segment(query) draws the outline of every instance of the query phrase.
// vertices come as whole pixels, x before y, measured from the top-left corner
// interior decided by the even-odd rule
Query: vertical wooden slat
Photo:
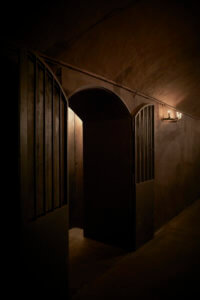
[[[151,122],[152,124],[151,114],[152,106],[150,106],[148,112],[148,118],[149,122],[148,131],[149,138],[148,141],[149,157],[149,179],[151,179],[151,166],[152,162],[151,164],[152,159],[151,146],[151,135],[152,137],[151,128]]]
[[[36,149],[36,155],[35,153],[36,160],[35,165],[36,163],[36,206],[37,216],[43,215],[44,211],[44,160],[43,162],[44,154],[44,145],[43,143],[44,139],[43,135],[44,131],[43,127],[44,123],[43,121],[44,113],[44,72],[38,64],[37,65],[37,82],[38,80],[37,88],[36,93],[37,91],[36,104],[36,116],[35,114],[36,122],[36,136],[35,134],[36,142]]]
[[[146,107],[145,110],[145,180],[148,180],[148,107]]]
[[[53,146],[52,139],[52,93],[53,85],[51,76],[50,76],[47,71],[46,80],[46,86],[45,113],[45,184],[46,208],[46,212],[51,211],[53,206],[52,197],[52,181],[53,183],[52,174],[52,148]]]
[[[29,211],[27,212],[31,205],[27,205],[27,199],[30,173],[28,169],[28,113],[28,109],[27,86],[28,84],[27,56],[25,51],[20,51],[20,67],[19,74],[20,78],[19,95],[19,166],[20,174],[19,172],[20,180],[20,197],[21,201],[20,205],[21,209],[21,222],[24,223],[28,221],[26,220],[32,216]]]
[[[154,108],[152,105],[152,177],[153,179],[155,175],[154,172]]]
[[[144,108],[141,112],[142,116],[142,164],[143,176],[142,181],[145,181],[145,119]]]
[[[138,132],[139,136],[139,157],[138,155],[139,160],[138,163],[139,161],[139,166],[140,170],[139,175],[140,173],[139,182],[143,181],[142,180],[142,133],[141,128],[142,130],[141,125],[141,113],[139,113],[139,125],[138,130],[139,128]]]
[[[142,109],[140,113],[141,115],[141,122],[140,126],[141,130],[140,129],[141,141],[141,180],[143,183],[144,179],[144,112]]]
[[[155,156],[154,151],[154,107],[152,104],[151,109],[151,157],[152,171],[152,175],[151,173],[152,177],[151,177],[153,180],[154,176],[154,154]]]
[[[152,177],[152,152],[151,148],[152,138],[152,116],[151,114],[152,108],[150,105],[149,110],[149,131],[148,129],[149,135],[149,179],[153,178]]]
[[[136,160],[135,158],[136,164],[136,181],[139,182],[140,182],[141,172],[140,173],[141,169],[141,165],[140,160],[141,159],[140,154],[140,135],[139,120],[139,116],[137,116],[136,121],[136,130],[135,128],[136,134]]]
[[[26,215],[28,220],[34,219],[35,215],[35,66],[33,60],[29,57],[27,57],[28,70],[27,77],[27,115],[28,113],[27,120],[28,135],[27,142],[28,157],[27,166],[27,175],[26,175],[28,179],[28,200],[26,200],[27,204],[27,208]]]
[[[37,99],[38,83],[38,72],[37,63],[37,59],[38,58],[34,57],[34,175],[33,173],[34,179],[34,210],[35,218],[37,218],[37,191],[36,193],[37,188],[36,184],[37,180],[36,175],[36,151],[37,153],[36,146],[36,103]]]
[[[46,127],[45,128],[46,118],[46,71],[44,67],[44,72],[43,89],[44,96],[43,103],[43,185],[44,183],[43,192],[44,196],[43,196],[44,214],[46,213],[46,175],[45,170],[46,172],[45,163],[46,152],[45,141],[45,135],[46,135],[45,131]]]
[[[52,153],[51,157],[52,163],[52,181],[51,185],[52,189],[52,211],[54,208],[54,196],[55,192],[54,191],[55,187],[54,182],[54,126],[55,128],[54,123],[54,101],[55,103],[54,94],[54,80],[52,77],[52,89],[51,93],[52,97],[51,102],[52,106],[51,107],[52,125],[52,145],[51,143],[52,149]]]
[[[150,106],[149,109],[148,114],[149,122],[149,126],[148,130],[149,134],[149,139],[148,143],[149,142],[148,146],[149,150],[149,177],[150,181],[152,179],[151,174],[152,158],[151,144],[152,136],[152,118],[151,114],[152,106]]]
[[[61,156],[62,150],[61,146],[62,148],[61,141],[61,91],[59,88],[59,207],[61,207],[61,202],[62,186],[61,181],[62,177],[61,168]]]
[[[153,158],[154,154],[153,145],[153,129],[154,131],[153,124],[153,106],[151,106],[151,113],[150,111],[151,117],[151,123],[150,121],[151,133],[150,131],[151,135],[150,149],[151,151],[151,161],[150,172],[151,180],[154,176],[153,165]]]
[[[53,176],[54,196],[54,208],[55,208],[59,207],[60,199],[60,174],[59,170],[60,162],[59,143],[59,89],[58,89],[57,85],[54,86],[53,109]]]
[[[136,149],[135,152],[133,148],[133,150],[135,155],[135,162],[134,160],[135,166],[135,182],[139,181],[138,180],[138,153],[137,149],[138,145],[138,137],[137,124],[136,126],[138,119],[139,118],[135,118],[133,127],[134,125],[133,131],[134,129],[134,138],[135,136],[134,144]]]
[[[61,207],[65,202],[65,104],[62,98],[60,100],[60,193]]]
[[[146,126],[145,122],[146,124],[145,115],[145,109],[142,110],[143,118],[143,181],[147,180],[146,179],[146,163],[145,165],[146,161],[146,132],[145,128],[146,130]]]
[[[69,195],[69,180],[68,175],[69,177],[68,166],[69,162],[68,161],[68,106],[64,97],[63,96],[64,108],[64,203],[62,204],[66,204],[68,203]]]
[[[146,182],[147,178],[147,107],[145,107],[144,110],[144,175],[145,173],[144,179]]]
[[[149,180],[149,164],[150,160],[149,149],[149,107],[150,109],[149,105],[146,109],[146,171],[147,169],[146,174],[146,180]]]

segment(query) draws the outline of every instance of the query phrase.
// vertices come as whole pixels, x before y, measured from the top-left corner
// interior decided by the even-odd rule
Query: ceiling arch
[[[200,118],[200,103],[199,99],[200,91],[200,20],[198,14],[198,1],[143,0],[133,1],[118,0],[114,1],[109,0],[93,1],[89,0],[83,1],[77,0],[75,1],[60,1],[41,6],[39,11],[31,11],[37,18],[25,16],[21,25],[21,32],[16,30],[14,40],[50,56],[108,78],[116,82],[149,95],[190,114]],[[26,29],[22,30],[25,21]]]

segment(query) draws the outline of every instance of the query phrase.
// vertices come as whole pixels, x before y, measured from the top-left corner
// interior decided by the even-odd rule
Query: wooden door
[[[132,248],[134,239],[133,236],[132,210],[131,206],[132,196],[131,169],[132,141],[131,118],[126,117],[122,119],[87,121],[84,124],[84,186],[84,232],[85,236],[91,238],[127,249]]]
[[[61,87],[54,75],[43,61],[36,55],[28,51],[22,51],[20,56],[19,105],[19,154],[20,188],[21,226],[21,251],[23,267],[22,278],[23,285],[22,290],[26,291],[26,293],[39,295],[67,295],[67,232],[68,228],[67,211],[68,191],[67,174],[67,100]]]

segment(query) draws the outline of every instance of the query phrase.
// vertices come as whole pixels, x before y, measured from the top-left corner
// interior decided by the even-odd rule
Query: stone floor
[[[152,240],[136,251],[131,253],[125,253],[123,250],[109,246],[87,239],[83,238],[81,230],[77,229],[73,229],[70,234],[70,287],[71,299],[76,300],[103,300],[134,299],[138,300],[149,299],[200,299],[200,199],[191,206],[185,210],[163,227],[159,231]]]
[[[69,285],[70,295],[72,296],[81,288],[89,283],[93,281],[103,274],[120,260],[123,258],[126,253],[124,250],[107,245],[93,240],[89,239],[83,237],[83,230],[78,228],[74,228],[69,231],[69,259],[70,263],[69,268]]]

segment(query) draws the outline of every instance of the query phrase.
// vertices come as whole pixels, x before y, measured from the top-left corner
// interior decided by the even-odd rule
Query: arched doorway
[[[110,91],[103,88],[88,88],[74,93],[69,99],[69,106],[78,116],[83,122],[83,205],[76,203],[76,205],[83,208],[83,215],[75,209],[74,211],[79,214],[79,223],[83,224],[84,236],[100,241],[127,249],[134,249],[134,214],[133,199],[134,195],[133,186],[133,168],[134,156],[132,151],[133,145],[132,117],[126,106],[119,97]],[[70,215],[72,219],[77,219],[77,216]]]
[[[20,178],[19,182],[20,198],[21,252],[23,260],[24,280],[26,291],[30,290],[34,287],[36,294],[42,288],[44,294],[58,292],[62,295],[67,294],[67,268],[68,222],[67,217],[68,183],[67,144],[68,140],[67,129],[67,121],[68,101],[62,88],[52,72],[44,62],[36,55],[31,52],[25,50],[21,52],[17,67],[20,71],[19,86],[19,125],[18,129],[19,139],[18,149]],[[135,182],[135,161],[140,155],[134,155],[137,148],[143,155],[143,160],[138,169],[150,165],[145,163],[148,159],[149,135],[153,127],[153,123],[148,131],[149,120],[153,119],[153,111],[148,107],[141,108],[134,119],[120,98],[113,93],[103,88],[91,88],[74,93],[70,98],[70,106],[83,121],[83,131],[84,203],[83,226],[85,236],[100,241],[127,249],[136,249],[136,235],[145,232],[144,237],[138,241],[140,245],[152,236],[152,230],[148,231],[152,222],[148,208],[152,208],[149,194],[143,191],[151,190],[151,183],[145,181],[153,180],[147,168],[143,168],[143,173],[139,173]],[[138,135],[134,134],[137,129]]]

